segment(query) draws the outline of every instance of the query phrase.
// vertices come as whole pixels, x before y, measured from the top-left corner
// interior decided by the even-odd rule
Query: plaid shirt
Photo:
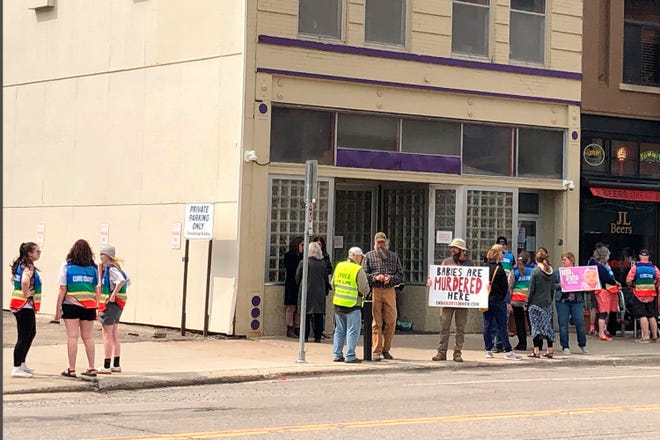
[[[395,286],[403,282],[403,270],[400,260],[396,254],[388,250],[389,257],[383,261],[376,250],[372,250],[367,252],[362,263],[366,273],[370,286],[377,288],[387,288]],[[388,274],[392,276],[390,281],[387,285],[380,281],[376,281],[375,277],[380,274]]]

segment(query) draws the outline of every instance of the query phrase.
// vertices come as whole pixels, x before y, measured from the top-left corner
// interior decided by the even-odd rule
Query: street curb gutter
[[[543,360],[525,362],[511,361],[492,362],[472,361],[457,363],[450,361],[441,362],[421,361],[403,361],[372,363],[365,363],[360,365],[310,369],[304,370],[264,371],[237,372],[228,374],[224,372],[186,373],[141,376],[137,377],[104,377],[103,379],[71,381],[66,383],[5,391],[5,395],[48,393],[80,392],[85,391],[104,392],[126,390],[158,389],[158,388],[240,383],[273,380],[285,380],[289,378],[317,377],[348,374],[353,375],[385,374],[419,372],[434,370],[442,370],[457,371],[484,368],[492,369],[527,368],[575,367],[588,366],[607,366],[618,367],[638,365],[660,365],[660,355],[646,355],[631,357],[612,357],[595,359],[586,357],[565,359]]]

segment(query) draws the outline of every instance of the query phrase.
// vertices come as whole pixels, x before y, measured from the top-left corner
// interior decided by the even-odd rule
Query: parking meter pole
[[[371,299],[365,301],[362,310],[362,316],[364,325],[363,358],[366,361],[372,361],[372,311],[373,303]]]

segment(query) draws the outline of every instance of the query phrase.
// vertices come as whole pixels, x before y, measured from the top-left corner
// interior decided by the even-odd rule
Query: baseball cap
[[[497,238],[496,243],[499,244],[507,245],[508,247],[508,242],[506,237],[502,236],[501,236]]]
[[[375,242],[382,241],[387,241],[388,239],[385,233],[383,232],[379,232],[375,234],[374,240]]]
[[[641,251],[640,249],[639,255],[642,256],[649,256],[649,252],[648,249],[642,249]]]
[[[359,256],[363,255],[363,251],[358,247],[353,247],[349,249],[348,253],[349,257],[350,255]]]

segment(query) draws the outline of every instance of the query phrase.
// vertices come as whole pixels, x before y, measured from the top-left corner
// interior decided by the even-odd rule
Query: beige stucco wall
[[[215,1],[116,2],[82,1],[58,2],[55,8],[41,12],[30,11],[23,2],[4,3],[5,22],[4,131],[3,277],[8,278],[7,268],[21,241],[35,240],[37,224],[45,224],[44,252],[39,263],[44,282],[43,312],[54,313],[57,288],[57,271],[72,243],[79,238],[86,238],[98,254],[101,223],[109,224],[109,238],[133,280],[123,320],[176,327],[180,325],[184,248],[170,249],[172,223],[182,223],[185,203],[214,202],[215,212],[209,330],[232,333],[238,268],[238,225],[241,153],[241,124],[245,9],[242,1],[226,1],[220,8]],[[191,240],[187,309],[187,328],[202,329],[208,242]],[[8,307],[9,298],[5,294],[2,307]]]

